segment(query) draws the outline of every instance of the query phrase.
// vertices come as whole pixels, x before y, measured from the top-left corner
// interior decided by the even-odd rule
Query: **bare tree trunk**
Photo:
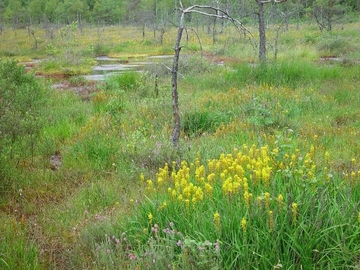
[[[256,0],[256,1],[258,5],[258,14],[257,12],[258,17],[259,43],[259,58],[260,62],[265,62],[266,60],[266,37],[265,28],[264,9],[264,4],[271,3],[271,2],[278,3],[282,3],[288,1],[286,0]]]
[[[181,13],[177,36],[176,38],[174,50],[175,52],[173,61],[173,65],[171,70],[172,76],[171,80],[172,88],[172,101],[173,115],[174,125],[172,133],[171,138],[174,148],[178,148],[179,144],[180,132],[180,117],[179,110],[178,93],[177,86],[178,88],[177,80],[178,74],[179,60],[180,52],[182,47],[180,45],[185,23],[185,15],[189,13],[197,13],[206,16],[214,18],[219,18],[229,20],[235,25],[239,28],[243,28],[242,24],[228,15],[226,12],[221,10],[217,7],[198,5],[194,5],[184,9],[181,0],[178,1],[180,8]],[[211,12],[212,13],[208,13],[207,10]],[[215,14],[213,13],[215,10]]]
[[[35,31],[31,29],[31,31],[30,31],[32,36],[34,40],[34,49],[37,50],[38,48],[38,43],[37,39],[35,35]]]
[[[171,71],[172,75],[171,84],[172,82],[172,103],[174,122],[173,133],[172,131],[171,139],[174,147],[177,148],[179,144],[180,132],[180,119],[178,99],[177,80],[178,73],[179,59],[181,48],[180,44],[184,27],[184,18],[185,14],[186,13],[182,12],[176,40],[174,50],[175,51],[172,69]]]
[[[265,29],[264,10],[264,4],[261,0],[257,0],[258,6],[258,20],[259,26],[258,24],[259,36],[259,60],[262,62],[266,61],[266,36]]]

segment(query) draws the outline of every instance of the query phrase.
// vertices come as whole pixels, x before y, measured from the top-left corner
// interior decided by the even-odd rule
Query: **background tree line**
[[[178,5],[178,0],[4,0],[0,2],[0,25],[11,25],[15,28],[19,28],[37,24],[68,24],[76,20],[81,26],[81,23],[101,24],[108,25],[121,23],[142,25],[157,28],[173,20],[176,15],[173,11]],[[273,16],[268,17],[270,23],[276,20],[283,20],[284,14],[289,19],[296,21],[305,19],[314,18],[321,29],[331,30],[332,23],[345,19],[349,19],[358,17],[360,10],[360,0],[288,0],[285,5],[266,5],[267,11],[272,11]],[[243,22],[249,22],[249,20],[256,20],[257,0],[183,0],[183,5],[187,6],[196,4],[209,5],[220,7],[228,12],[234,17],[238,18]],[[187,16],[187,20],[196,23],[204,23],[204,20],[210,20],[194,16]],[[275,12],[283,14],[279,17]]]

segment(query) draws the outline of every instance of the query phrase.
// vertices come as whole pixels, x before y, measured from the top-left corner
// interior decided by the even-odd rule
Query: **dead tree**
[[[259,59],[262,63],[266,61],[266,35],[265,28],[264,9],[264,4],[275,2],[273,3],[282,3],[288,1],[286,0],[254,0],[257,2],[258,6],[258,10],[257,14],[258,18],[258,22],[259,40]]]
[[[174,54],[173,65],[171,71],[172,77],[171,81],[172,87],[172,105],[173,111],[174,125],[172,133],[171,138],[174,148],[178,148],[181,128],[180,123],[180,118],[178,98],[178,74],[179,60],[180,52],[182,48],[181,43],[182,36],[185,28],[185,18],[186,14],[192,13],[196,13],[201,15],[210,17],[215,18],[223,19],[231,21],[237,29],[248,32],[244,26],[240,22],[229,15],[226,11],[222,10],[218,7],[214,7],[206,5],[193,5],[185,9],[181,1],[179,0],[179,6],[177,9],[181,12],[175,44],[174,50]]]

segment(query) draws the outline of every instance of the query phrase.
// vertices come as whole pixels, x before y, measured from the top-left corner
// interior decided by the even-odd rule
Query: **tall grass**
[[[261,85],[264,84],[275,86],[287,86],[294,89],[296,88],[316,86],[325,80],[335,80],[341,78],[341,71],[339,66],[319,66],[318,64],[298,59],[293,60],[288,60],[277,62],[273,64],[255,65],[243,64],[235,66],[235,70],[226,74],[226,81],[236,82],[241,86],[255,84]]]

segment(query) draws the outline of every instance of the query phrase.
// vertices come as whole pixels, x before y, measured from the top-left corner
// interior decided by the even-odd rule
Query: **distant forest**
[[[9,26],[16,28],[22,28],[34,25],[68,24],[77,21],[79,25],[90,24],[110,25],[119,24],[129,24],[143,26],[159,30],[172,24],[176,24],[177,9],[180,5],[180,0],[0,0],[0,27]],[[182,6],[187,7],[193,5],[205,5],[215,7],[222,10],[246,25],[256,21],[258,2],[268,3],[265,7],[267,22],[272,23],[287,21],[292,22],[299,22],[307,20],[313,20],[320,26],[330,31],[328,24],[343,23],[358,20],[360,9],[360,0],[236,0],[182,0]],[[188,22],[199,25],[207,24],[210,19],[200,16],[187,16]],[[275,2],[283,2],[280,6]]]

